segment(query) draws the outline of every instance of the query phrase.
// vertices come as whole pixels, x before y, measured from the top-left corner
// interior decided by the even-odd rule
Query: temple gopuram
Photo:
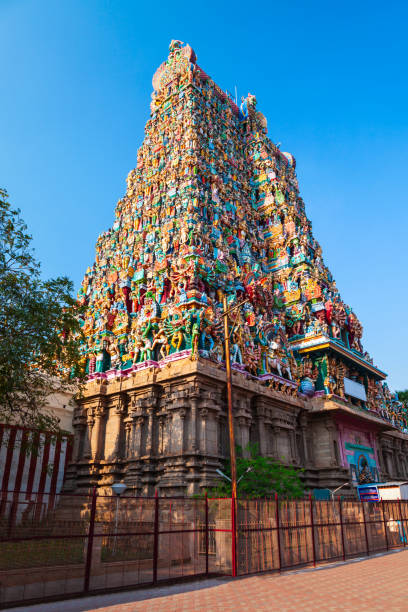
[[[267,120],[257,108],[256,97],[249,94],[239,107],[199,66],[193,49],[179,41],[172,41],[168,58],[154,74],[150,116],[134,170],[128,174],[126,195],[117,203],[113,226],[97,238],[95,263],[87,269],[78,297],[85,307],[83,356],[89,378],[74,414],[75,448],[64,488],[81,492],[95,486],[103,489],[120,480],[135,494],[188,495],[214,485],[229,453],[222,305],[224,294],[230,307],[244,302],[230,317],[233,405],[236,442],[244,449],[249,442],[257,443],[262,454],[303,469],[306,488],[334,488],[348,482],[350,491],[356,483],[408,478],[408,418],[403,406],[385,384],[386,374],[376,366],[362,344],[363,327],[352,308],[343,302],[332,274],[326,266],[299,193],[294,156],[281,151],[267,136]]]

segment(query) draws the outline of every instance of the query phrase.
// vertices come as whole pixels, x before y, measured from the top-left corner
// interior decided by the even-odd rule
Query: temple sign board
[[[354,397],[363,401],[367,401],[365,386],[357,382],[346,377],[344,377],[344,390],[345,394]]]

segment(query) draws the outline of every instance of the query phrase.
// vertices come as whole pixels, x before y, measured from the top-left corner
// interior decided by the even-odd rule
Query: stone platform
[[[112,370],[103,375],[95,375],[87,384],[74,415],[75,440],[72,464],[68,467],[65,490],[81,492],[96,486],[111,493],[110,484],[122,479],[136,495],[153,495],[156,488],[160,495],[191,495],[216,484],[218,477],[215,469],[221,468],[229,453],[229,444],[227,422],[225,371],[221,365],[202,358],[195,359],[187,352],[164,362],[146,362],[128,370],[119,372]],[[406,466],[396,456],[406,454],[407,439],[392,430],[390,424],[367,412],[345,404],[333,396],[310,398],[298,394],[296,383],[274,375],[257,379],[236,368],[233,372],[233,402],[237,443],[243,448],[250,442],[257,443],[262,455],[270,456],[286,464],[304,468],[303,478],[307,487],[337,487],[351,478],[340,448],[338,419],[341,414],[359,431],[362,426],[371,431],[379,447],[395,451],[395,459],[385,458],[379,452],[378,463],[385,477],[406,477]]]

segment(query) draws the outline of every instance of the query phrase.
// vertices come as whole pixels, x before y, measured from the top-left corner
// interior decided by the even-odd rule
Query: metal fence
[[[210,575],[243,575],[255,572],[287,569],[299,566],[344,559],[406,545],[408,502],[380,502],[292,500],[240,500],[143,497],[84,495],[26,494],[3,491],[0,495],[0,606],[65,597],[84,593],[157,584],[164,581]]]
[[[231,574],[231,499],[216,500],[179,498],[98,496],[95,491],[93,495],[45,494],[26,494],[11,492],[0,492],[0,606],[71,596],[83,593],[155,584],[165,581],[216,574]]]
[[[237,542],[236,573],[242,575],[264,571],[288,569],[303,566],[332,562],[407,546],[408,508],[408,501],[390,501],[374,502],[346,501],[339,499],[332,501],[316,501],[311,498],[305,500],[237,500]]]

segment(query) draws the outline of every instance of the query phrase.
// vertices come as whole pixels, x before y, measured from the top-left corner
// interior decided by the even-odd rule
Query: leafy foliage
[[[72,388],[72,377],[80,381],[84,374],[79,350],[80,328],[77,318],[78,308],[72,295],[73,284],[67,277],[61,277],[45,281],[41,278],[39,262],[35,259],[31,245],[32,238],[27,232],[27,227],[20,216],[20,210],[12,210],[6,190],[0,189],[0,422],[21,424],[25,426],[58,431],[58,419],[45,410],[46,399],[50,394]]]
[[[405,390],[396,392],[398,393],[398,397],[400,401],[406,404],[408,404],[408,389]]]
[[[258,444],[248,444],[242,452],[241,447],[237,446],[237,491],[238,497],[253,498],[258,498],[277,494],[282,497],[297,498],[304,496],[303,485],[299,475],[301,471],[292,467],[288,467],[269,457],[264,457],[259,454]],[[215,497],[231,497],[231,482],[223,479],[218,486],[208,493]],[[229,478],[231,475],[230,464],[228,460],[224,472]]]

